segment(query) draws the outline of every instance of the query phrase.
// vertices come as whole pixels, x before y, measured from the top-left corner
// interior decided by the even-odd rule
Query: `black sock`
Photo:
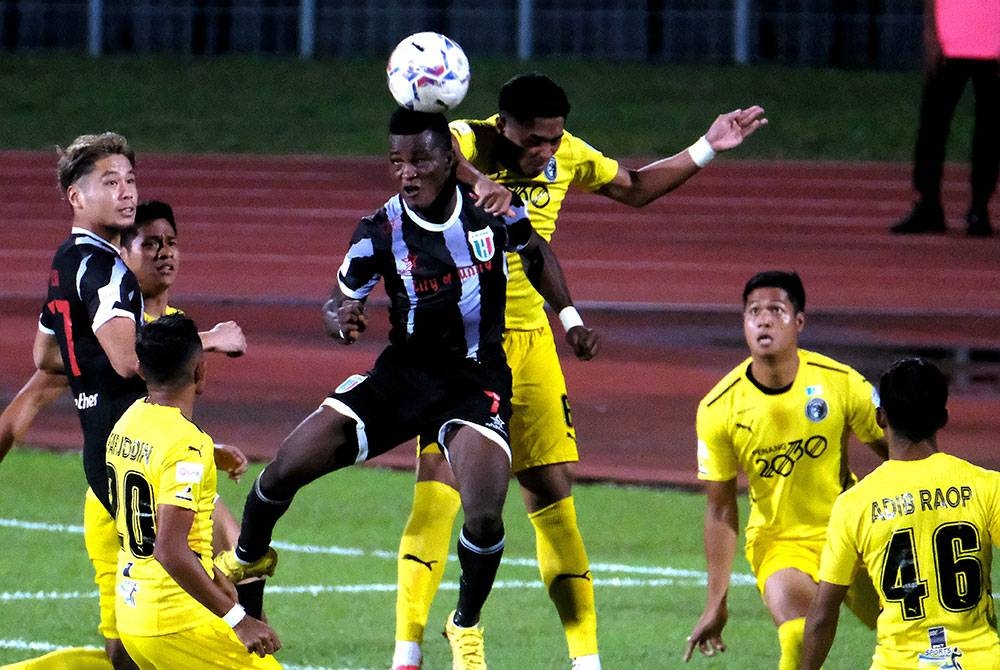
[[[263,595],[265,580],[261,579],[254,580],[235,585],[237,591],[239,603],[245,610],[248,615],[258,619],[262,619],[263,601]]]
[[[259,487],[263,473],[255,481],[247,497],[243,512],[240,535],[234,551],[238,559],[251,563],[264,556],[271,542],[273,530],[277,522],[291,504],[291,499],[283,501],[269,500]]]
[[[468,540],[464,526],[459,537],[457,552],[462,570],[459,590],[458,603],[454,619],[455,624],[462,627],[472,627],[478,623],[481,610],[491,590],[502,556],[504,545],[504,537],[502,527],[498,538],[485,547],[478,546]]]

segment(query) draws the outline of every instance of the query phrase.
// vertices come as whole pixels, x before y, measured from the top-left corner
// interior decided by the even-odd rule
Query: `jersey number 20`
[[[119,506],[124,505],[124,512],[126,516],[126,532],[129,550],[136,558],[147,558],[153,555],[155,543],[155,531],[153,490],[148,481],[138,472],[131,470],[125,473],[120,492],[118,486],[117,474],[113,466],[107,465],[107,474],[109,481],[109,490],[112,512],[117,522],[119,511]]]

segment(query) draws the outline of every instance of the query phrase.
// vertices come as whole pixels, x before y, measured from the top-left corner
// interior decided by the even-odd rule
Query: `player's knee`
[[[503,538],[504,532],[502,517],[499,510],[494,511],[490,510],[471,513],[467,511],[463,528],[467,539],[478,546],[491,546]]]

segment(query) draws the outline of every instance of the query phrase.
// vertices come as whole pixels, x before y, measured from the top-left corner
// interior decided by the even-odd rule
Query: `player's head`
[[[408,206],[416,210],[424,211],[432,207],[440,196],[451,199],[451,193],[446,192],[446,187],[452,186],[454,181],[453,175],[456,162],[450,132],[446,118],[442,114],[418,112],[399,107],[390,118],[389,129],[389,158],[393,176],[399,185],[400,193]]]
[[[499,131],[516,149],[515,159],[521,172],[526,176],[533,177],[542,173],[559,147],[564,133],[566,119],[570,110],[569,101],[564,90],[550,78],[542,74],[530,73],[515,76],[501,87],[498,101],[499,117],[497,122]]]
[[[137,332],[135,348],[143,378],[151,389],[165,388],[178,389],[200,382],[203,377],[203,350],[197,328],[191,319],[178,313],[161,317],[141,327]]]
[[[122,256],[128,267],[136,276],[143,294],[147,298],[159,295],[170,288],[178,275],[180,258],[175,218],[171,206],[163,201],[151,200],[140,202],[136,209],[135,224],[122,231],[121,238]]]
[[[890,431],[912,443],[933,439],[937,431],[946,425],[948,418],[947,408],[948,384],[944,374],[931,362],[918,358],[898,360],[882,375],[879,382],[880,419],[888,424]]]
[[[73,210],[75,224],[90,228],[95,227],[121,229],[133,224],[137,194],[134,171],[135,159],[134,152],[124,137],[116,133],[107,132],[100,134],[79,136],[65,148],[57,148],[58,155],[57,174],[60,188]]]
[[[745,338],[752,355],[762,357],[778,355],[797,349],[798,337],[804,326],[805,293],[803,285],[797,273],[784,271],[766,271],[753,276],[745,285],[743,293],[743,321]]]

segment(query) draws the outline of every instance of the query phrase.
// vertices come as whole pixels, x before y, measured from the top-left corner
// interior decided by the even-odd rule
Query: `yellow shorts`
[[[87,488],[84,510],[84,537],[86,549],[95,571],[95,581],[99,593],[100,621],[98,631],[105,639],[118,639],[118,635],[115,614],[115,581],[119,548],[118,536],[114,520],[92,490]]]
[[[825,540],[786,540],[769,542],[760,540],[747,544],[746,555],[755,576],[758,590],[763,595],[766,582],[774,573],[787,568],[794,568],[810,576],[813,581],[817,583],[821,556]],[[878,595],[866,571],[862,569],[858,572],[845,597],[845,604],[863,624],[874,631],[879,610]]]
[[[162,668],[189,668],[195,665],[200,669],[211,670],[239,670],[243,669],[280,670],[281,666],[273,656],[259,657],[248,652],[231,628],[220,619],[215,619],[207,623],[176,633],[154,636],[137,636],[123,634],[121,639],[130,656],[142,670]],[[197,655],[197,662],[193,664],[193,649]]]
[[[512,473],[517,473],[533,467],[579,460],[565,380],[561,368],[551,328],[547,325],[534,330],[505,330],[503,343],[513,379],[513,414],[510,424],[512,459]],[[441,453],[440,447],[436,443],[418,444],[418,453]]]

